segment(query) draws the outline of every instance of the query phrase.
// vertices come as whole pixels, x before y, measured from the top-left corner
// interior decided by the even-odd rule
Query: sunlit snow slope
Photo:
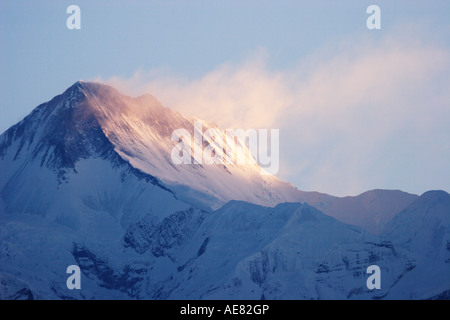
[[[139,171],[158,178],[179,198],[191,203],[216,209],[229,200],[243,200],[262,205],[271,206],[284,202],[307,202],[339,220],[365,227],[372,232],[379,232],[382,225],[414,200],[416,196],[400,192],[382,191],[372,191],[357,197],[338,198],[316,192],[304,192],[272,175],[267,174],[255,161],[248,148],[237,140],[236,143],[228,143],[227,152],[224,156],[229,163],[208,165],[195,163],[194,159],[198,160],[194,150],[203,150],[207,145],[203,138],[204,132],[210,128],[226,133],[214,124],[202,121],[202,132],[194,132],[194,122],[200,120],[185,117],[178,113],[162,106],[155,98],[149,95],[133,98],[121,94],[112,87],[97,83],[79,81],[64,92],[47,103],[40,105],[26,118],[3,134],[0,140],[0,153],[7,156],[3,161],[3,167],[12,167],[0,176],[0,186],[7,183],[20,163],[26,162],[20,170],[24,170],[25,166],[36,165],[51,167],[58,175],[60,182],[66,178],[66,173],[73,172],[79,159],[87,158],[91,152],[104,153],[116,161],[123,160]],[[175,129],[187,129],[194,141],[190,156],[194,164],[174,164],[171,158],[172,149],[179,143],[170,139]],[[239,155],[249,159],[249,164],[236,164]],[[108,150],[101,150],[107,146]]]

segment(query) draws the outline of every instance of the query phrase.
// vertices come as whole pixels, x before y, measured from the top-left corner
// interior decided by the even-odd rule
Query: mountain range
[[[444,191],[429,191],[420,196],[396,190],[372,190],[353,197],[337,197],[318,192],[306,192],[265,172],[256,161],[245,164],[173,164],[171,151],[176,143],[171,137],[174,130],[185,127],[194,137],[205,133],[195,131],[196,118],[188,117],[163,106],[152,96],[129,97],[104,84],[78,81],[61,94],[38,106],[27,116],[0,136],[0,299],[448,299],[450,294],[450,195]],[[66,286],[66,267],[77,264],[82,272],[82,290],[69,290]],[[380,266],[382,277],[381,290],[368,290],[366,268],[374,264]],[[253,155],[245,145],[238,143],[230,147],[231,154]],[[203,129],[224,130],[212,122],[202,121]],[[204,140],[193,139],[194,149],[206,147]]]

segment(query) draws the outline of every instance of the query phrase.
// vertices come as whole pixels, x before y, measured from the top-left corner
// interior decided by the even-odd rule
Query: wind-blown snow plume
[[[300,61],[297,66],[288,70],[274,71],[270,66],[268,53],[262,50],[241,64],[224,63],[198,79],[189,79],[159,71],[138,71],[131,78],[115,77],[104,80],[121,90],[134,94],[153,93],[166,105],[185,114],[214,121],[222,127],[261,128],[281,128],[281,163],[279,176],[305,190],[319,190],[338,195],[357,194],[367,189],[380,188],[398,189],[408,185],[411,192],[419,193],[436,187],[450,189],[448,160],[450,149],[446,147],[449,138],[447,124],[450,117],[450,76],[450,51],[446,47],[434,42],[424,33],[401,30],[393,33],[380,42],[372,43],[363,38],[334,45]]]

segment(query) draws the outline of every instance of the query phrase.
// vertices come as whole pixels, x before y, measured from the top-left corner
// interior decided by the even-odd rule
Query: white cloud
[[[450,157],[448,124],[450,119],[450,52],[444,48],[417,38],[413,42],[410,35],[399,33],[374,44],[356,41],[333,52],[321,52],[303,61],[290,70],[274,71],[268,67],[268,55],[263,49],[239,66],[225,63],[198,79],[191,80],[162,71],[138,72],[128,79],[115,77],[105,81],[129,94],[151,93],[165,105],[190,115],[215,122],[223,127],[256,128],[280,128],[281,142],[281,177],[296,184],[301,189],[316,190],[341,195],[358,193],[371,188],[397,188],[413,192],[421,192],[431,188],[449,189],[450,177],[448,161]]]

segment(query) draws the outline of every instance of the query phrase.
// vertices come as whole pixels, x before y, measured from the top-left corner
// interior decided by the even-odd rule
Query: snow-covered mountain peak
[[[226,132],[212,123],[193,118],[186,117],[175,111],[165,107],[155,98],[151,95],[145,95],[135,98],[120,94],[117,90],[107,85],[91,82],[77,82],[71,88],[84,94],[87,105],[107,138],[114,146],[115,151],[126,161],[139,170],[159,178],[179,193],[184,193],[187,187],[194,190],[189,190],[190,198],[199,198],[208,205],[216,208],[230,200],[243,200],[265,205],[273,205],[285,201],[295,201],[296,188],[289,184],[283,182],[274,176],[265,175],[263,170],[255,161],[249,149],[239,141],[230,145],[225,156],[227,161],[211,164],[203,164],[194,150],[200,150],[200,158],[206,146],[214,143],[214,148],[221,147],[205,137],[205,132],[209,129],[213,129],[225,136]],[[171,156],[174,148],[179,142],[172,139],[173,132],[181,128],[190,134],[191,148],[190,152],[191,164],[175,164]],[[237,164],[235,160],[228,161],[232,157],[239,157],[250,159],[248,164]]]
[[[62,93],[48,102],[37,107],[30,115],[4,133],[0,139],[0,157],[9,152],[13,161],[20,159],[28,162],[26,154],[30,151],[32,158],[52,168],[62,177],[68,169],[75,170],[77,161],[93,156],[107,158],[115,154],[136,169],[146,174],[157,177],[178,194],[182,198],[216,208],[230,200],[243,200],[264,205],[273,205],[286,201],[298,201],[298,190],[290,184],[283,182],[274,176],[267,175],[255,161],[249,149],[238,141],[229,147],[225,157],[240,156],[250,160],[249,164],[238,164],[234,162],[207,164],[201,162],[204,149],[210,144],[218,145],[205,137],[205,133],[209,128],[225,135],[225,131],[211,123],[192,118],[185,117],[179,113],[163,106],[157,99],[150,95],[145,95],[135,98],[124,95],[112,87],[101,83],[78,81]],[[180,142],[171,138],[174,132],[179,129],[188,131],[191,149],[188,153],[192,163],[174,164],[172,157],[173,149]],[[200,160],[195,153],[195,149],[200,150]],[[10,149],[16,142],[18,145]]]
[[[205,137],[205,133],[209,128],[225,135],[226,131],[212,123],[185,116],[162,105],[154,96],[147,94],[136,98],[124,95],[111,86],[95,82],[78,81],[61,94],[35,108],[27,117],[0,136],[0,157],[8,159],[13,167],[19,167],[27,162],[35,161],[52,169],[57,175],[60,182],[64,180],[67,173],[77,169],[77,163],[83,159],[96,158],[106,159],[114,164],[121,161],[128,163],[137,171],[159,179],[181,199],[215,209],[232,200],[241,200],[270,207],[283,202],[305,202],[342,221],[362,226],[376,233],[380,226],[412,202],[417,196],[398,191],[376,190],[367,192],[359,196],[339,198],[316,192],[304,192],[272,175],[268,175],[256,162],[249,149],[242,143],[230,144],[225,156],[226,160],[240,156],[250,160],[247,164],[238,163],[234,160],[213,164],[199,163],[207,146],[212,142]],[[185,130],[190,137],[182,138],[192,147],[188,154],[189,164],[174,164],[171,153],[179,142],[171,138],[177,129]],[[11,169],[0,177],[0,187],[10,179],[15,172]],[[194,152],[200,149],[200,157]]]

